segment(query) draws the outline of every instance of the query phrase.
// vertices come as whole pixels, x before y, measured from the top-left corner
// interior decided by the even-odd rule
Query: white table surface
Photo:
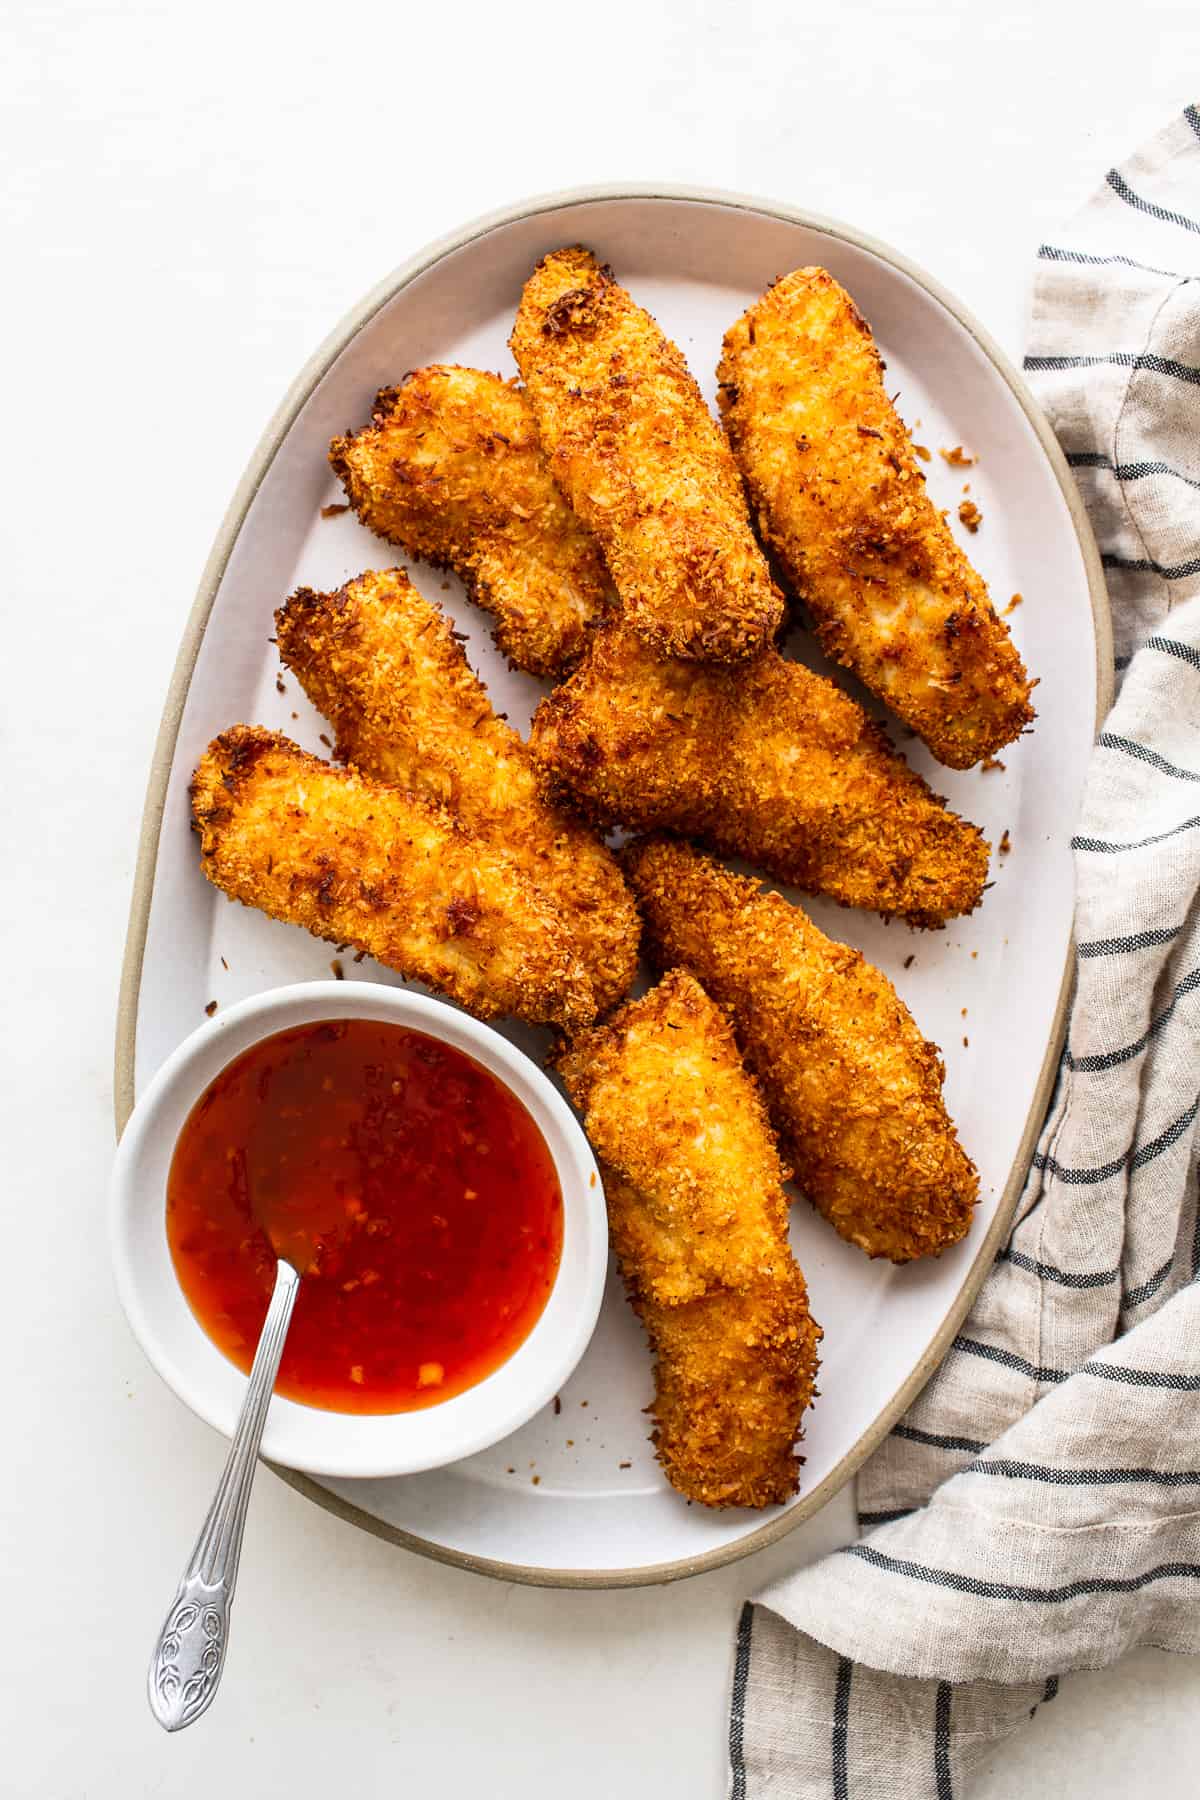
[[[107,1269],[103,1199],[112,1146],[110,1069],[117,977],[146,769],[172,660],[209,542],[261,427],[310,350],[366,288],[434,235],[516,197],[587,181],[657,178],[760,192],[845,219],[896,244],[936,274],[1018,355],[1032,251],[1107,168],[1196,94],[1200,16],[1194,0],[1006,0],[1005,5],[789,0],[609,0],[603,7],[359,4],[13,0],[0,16],[4,381],[1,864],[8,946],[1,1058],[7,1479],[0,1483],[0,1792],[27,1800],[171,1800],[205,1794],[404,1796],[715,1800],[722,1794],[730,1638],[740,1600],[766,1580],[851,1534],[848,1496],[757,1560],[669,1589],[574,1595],[492,1584],[401,1553],[337,1523],[265,1475],[254,1498],[226,1681],[213,1713],[172,1740],[152,1724],[141,1691],[147,1654],[222,1457],[222,1446],[148,1372],[119,1314]],[[1114,1671],[1065,1679],[1059,1700],[997,1754],[973,1793],[984,1800],[1044,1791],[1060,1796],[1192,1795],[1200,1748],[1200,1669],[1145,1651]]]

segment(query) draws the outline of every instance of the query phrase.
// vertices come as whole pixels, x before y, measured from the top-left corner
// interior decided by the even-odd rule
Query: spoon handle
[[[209,1707],[221,1678],[228,1639],[228,1620],[233,1598],[247,1509],[268,1409],[300,1281],[297,1271],[282,1258],[278,1264],[275,1286],[258,1343],[238,1423],[219,1485],[154,1649],[148,1676],[148,1696],[152,1712],[163,1728],[172,1733],[192,1723]]]

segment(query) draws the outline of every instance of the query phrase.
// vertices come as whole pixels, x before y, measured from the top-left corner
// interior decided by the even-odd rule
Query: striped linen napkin
[[[947,1360],[859,1477],[860,1542],[775,1584],[743,1612],[736,1646],[730,1740],[733,1800],[950,1800],[996,1744],[1054,1696],[1063,1672],[1108,1664],[1135,1645],[1200,1650],[1200,1227],[1197,1204],[1200,1087],[1200,112],[1194,105],[1107,181],[1059,238],[1039,251],[1027,367],[1083,489],[1110,581],[1121,692],[1094,751],[1077,838],[1077,984],[1060,1076],[1012,1232]]]

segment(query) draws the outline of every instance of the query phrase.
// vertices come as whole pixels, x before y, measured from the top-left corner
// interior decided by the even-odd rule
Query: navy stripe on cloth
[[[1131,190],[1118,170],[1112,168],[1105,179],[1113,192],[1129,206],[1163,222],[1176,225],[1185,230],[1200,234],[1200,224],[1183,214],[1166,209],[1146,200]]]
[[[1179,1488],[1200,1485],[1200,1470],[1158,1470],[1142,1467],[1118,1468],[1089,1468],[1077,1469],[1035,1464],[1007,1458],[982,1459],[963,1473],[1042,1482],[1059,1486],[1100,1486],[1127,1483],[1151,1484],[1171,1488]]]
[[[1091,468],[1100,469],[1113,474],[1120,483],[1127,484],[1159,475],[1168,476],[1200,490],[1200,480],[1192,477],[1164,462],[1151,461],[1123,464],[1116,464],[1108,457],[1100,453],[1084,452],[1069,452],[1066,458],[1068,465],[1074,468]]]
[[[1122,254],[1093,254],[1071,249],[1044,244],[1039,247],[1038,258],[1042,260],[1073,263],[1092,266],[1122,265],[1146,273],[1180,279],[1177,271],[1146,265]]]
[[[853,1666],[849,1659],[841,1657],[837,1665],[832,1734],[832,1786],[833,1800],[848,1800],[849,1793],[848,1776],[848,1718]]]
[[[1097,741],[1103,747],[1116,750],[1174,778],[1193,782],[1200,781],[1200,773],[1181,768],[1147,747],[1117,734],[1105,731],[1100,734]]]
[[[1158,1137],[1119,1160],[1092,1168],[1065,1168],[1050,1155],[1039,1152],[1033,1158],[1034,1166],[1050,1173],[1067,1185],[1092,1185],[1128,1169],[1132,1172],[1144,1166],[1178,1141],[1200,1110],[1200,1095],[1191,1106]]]
[[[950,1724],[952,1697],[952,1689],[948,1682],[940,1682],[936,1691],[935,1714],[934,1759],[937,1800],[953,1800],[950,1767]]]
[[[1102,1271],[1088,1272],[1065,1271],[1029,1257],[1023,1253],[1006,1247],[997,1254],[996,1261],[1009,1263],[1028,1272],[1034,1273],[1042,1280],[1068,1288],[1090,1290],[1112,1285],[1119,1279],[1120,1271],[1116,1268]]]
[[[1176,1392],[1200,1392],[1200,1375],[1182,1375],[1089,1361],[1081,1366],[1079,1373],[1125,1385]]]
[[[1200,556],[1178,564],[1166,565],[1147,558],[1126,558],[1105,551],[1101,556],[1102,566],[1107,569],[1139,573],[1154,573],[1167,580],[1180,580],[1200,572]]]
[[[1064,1064],[1077,1073],[1093,1073],[1108,1070],[1133,1059],[1164,1029],[1174,1015],[1180,1000],[1200,987],[1200,967],[1193,970],[1176,985],[1169,1003],[1152,1021],[1146,1032],[1138,1039],[1118,1050],[1075,1058],[1068,1048],[1064,1053]]]
[[[951,1349],[1000,1364],[1041,1383],[1057,1383],[1069,1379],[1071,1371],[1037,1366],[1010,1351],[960,1335],[954,1339]]]
[[[879,1511],[859,1511],[857,1516],[860,1529],[868,1529],[910,1517],[915,1509],[910,1507]]]
[[[1022,365],[1029,372],[1051,372],[1104,365],[1112,365],[1136,371],[1144,371],[1165,375],[1194,384],[1200,384],[1200,367],[1161,357],[1154,353],[1115,351],[1106,353],[1067,355],[1026,355]]]
[[[753,1624],[753,1606],[749,1601],[742,1606],[737,1633],[730,1720],[729,1747],[732,1778],[730,1793],[732,1800],[745,1800],[746,1778],[744,1755],[744,1725],[745,1703],[748,1682]]]
[[[1193,104],[1189,104],[1184,110],[1183,117],[1192,127],[1192,128],[1200,138],[1200,110]]]
[[[1191,646],[1156,634],[1146,640],[1144,648],[1172,656],[1187,663],[1194,668],[1200,669],[1200,652]]]
[[[1127,936],[1093,941],[1077,945],[1075,954],[1083,959],[1128,953],[1147,948],[1164,946],[1175,939],[1185,927],[1181,924],[1171,928],[1151,928],[1145,931]]]
[[[1126,1293],[1122,1301],[1122,1310],[1130,1310],[1141,1305],[1158,1293],[1170,1277],[1174,1267],[1174,1254],[1143,1283]]]
[[[1096,1594],[1137,1592],[1159,1580],[1179,1579],[1200,1580],[1200,1564],[1168,1561],[1129,1577],[1098,1576],[1078,1580],[1052,1588],[985,1580],[891,1556],[869,1544],[857,1542],[844,1547],[840,1553],[856,1557],[881,1570],[979,1598],[1057,1604]]]
[[[893,1435],[912,1442],[936,1448],[957,1450],[976,1456],[988,1447],[985,1442],[955,1435],[932,1433],[903,1423],[894,1427]]]
[[[1117,854],[1127,851],[1150,847],[1193,829],[1200,824],[1200,814],[1184,821],[1165,832],[1152,835],[1143,839],[1122,843],[1115,843],[1083,836],[1072,837],[1071,844],[1072,849],[1098,854]]]

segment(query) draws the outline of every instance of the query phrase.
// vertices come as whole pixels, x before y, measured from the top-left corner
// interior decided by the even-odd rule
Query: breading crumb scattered
[[[541,1478],[538,1474],[531,1477],[531,1483],[535,1486],[540,1485]]]
[[[915,454],[923,461],[927,462],[931,461],[931,453],[927,447],[921,444],[914,442],[912,446]]]
[[[330,969],[335,979],[340,981],[345,979],[344,969],[342,964],[339,960],[335,959],[330,963]]]
[[[964,1047],[969,1047],[969,1039],[965,1034],[962,1041]]]
[[[1003,855],[1007,855],[1010,851],[1012,847],[1009,829],[1005,828],[998,846],[998,854]]]
[[[961,522],[972,535],[977,532],[984,516],[973,500],[965,499],[960,502],[958,509],[958,516]]]
[[[287,692],[286,684],[280,676],[276,675],[275,683],[276,691],[281,695]]]
[[[1013,594],[1008,605],[1005,609],[1005,616],[1012,613],[1016,608],[1023,604],[1023,595],[1019,592]]]
[[[556,1394],[553,1401],[553,1407],[554,1415],[557,1416],[561,1413],[562,1408],[561,1397]]]
[[[905,958],[903,966],[906,970],[911,967],[915,961],[915,953],[911,953]]]
[[[326,747],[331,749],[333,748],[332,741],[325,732],[319,733],[319,739]]]
[[[983,760],[980,766],[982,772],[1004,771],[1006,768],[1004,761],[996,757],[988,757]]]
[[[218,1003],[214,998],[204,1007],[205,1015],[211,1018],[218,1009]]]
[[[348,503],[331,503],[320,507],[320,518],[328,519],[345,513],[350,510]]]
[[[954,467],[972,467],[979,460],[974,454],[964,449],[963,445],[957,445],[950,449],[941,448],[938,453],[948,464]]]
[[[229,968],[229,964],[224,956],[221,956],[222,967],[228,972]]]
[[[628,1469],[632,1467],[632,1462],[628,1460],[618,1462],[618,1469]]]

